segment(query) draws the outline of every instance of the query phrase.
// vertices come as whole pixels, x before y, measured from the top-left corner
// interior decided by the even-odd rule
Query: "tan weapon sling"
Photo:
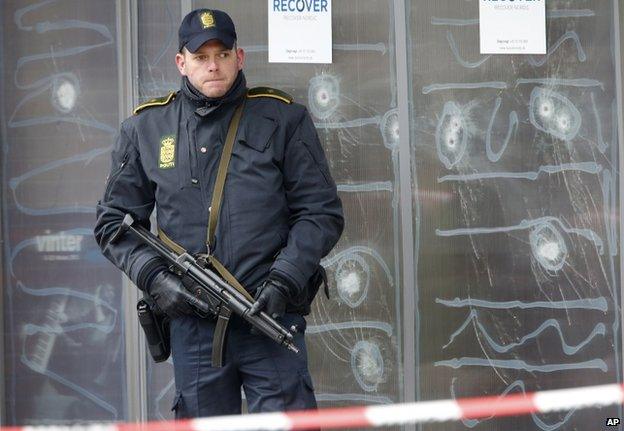
[[[250,301],[254,302],[253,298],[231,273],[211,253],[211,247],[213,243],[223,195],[227,172],[245,102],[244,101],[236,108],[229,126],[225,143],[220,160],[210,208],[206,241],[208,255],[203,256],[226,281],[235,288]],[[226,307],[221,307],[217,320],[213,337],[212,366],[220,368],[223,364],[223,351],[227,327],[232,311]],[[159,229],[159,237],[172,249],[178,253],[187,252],[182,247],[169,238],[163,231]]]

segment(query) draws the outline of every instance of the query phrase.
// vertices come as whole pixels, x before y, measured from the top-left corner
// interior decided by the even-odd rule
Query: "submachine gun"
[[[111,243],[118,241],[126,232],[130,231],[144,243],[159,254],[177,274],[185,275],[195,282],[194,292],[190,292],[186,300],[193,306],[203,313],[215,312],[200,298],[205,298],[212,304],[217,304],[221,307],[226,307],[233,312],[251,324],[256,331],[265,335],[294,353],[299,353],[298,348],[294,345],[292,333],[263,311],[255,315],[248,314],[252,304],[241,292],[220,277],[217,273],[213,271],[204,259],[199,260],[187,253],[177,253],[171,249],[160,239],[143,226],[135,222],[131,214],[126,214],[120,227],[111,239]]]

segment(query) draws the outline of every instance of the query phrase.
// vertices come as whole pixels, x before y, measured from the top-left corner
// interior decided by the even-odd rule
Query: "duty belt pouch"
[[[137,302],[137,312],[139,322],[145,334],[146,339],[149,352],[155,362],[162,362],[167,360],[170,355],[170,343],[169,320],[166,315],[158,310],[152,299],[148,295]]]

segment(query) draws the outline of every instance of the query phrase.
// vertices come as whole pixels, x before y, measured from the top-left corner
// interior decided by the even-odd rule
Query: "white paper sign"
[[[269,63],[332,63],[332,0],[268,0],[268,23]]]
[[[546,54],[546,10],[545,6],[546,0],[479,0],[480,42],[480,53],[485,54]]]

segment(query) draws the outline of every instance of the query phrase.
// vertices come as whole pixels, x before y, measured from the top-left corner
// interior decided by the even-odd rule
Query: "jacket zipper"
[[[197,124],[191,124],[192,120],[187,123],[187,135],[189,139],[189,164],[190,180],[192,185],[197,187],[199,185],[192,180],[198,180],[197,174],[198,172],[198,161],[196,152],[197,150],[196,146],[197,141],[196,138]]]
[[[106,187],[105,194],[105,200],[108,200],[110,198],[109,195],[115,182],[122,172],[124,167],[125,167],[129,158],[129,153],[125,153],[123,158],[117,169],[110,176]]]

